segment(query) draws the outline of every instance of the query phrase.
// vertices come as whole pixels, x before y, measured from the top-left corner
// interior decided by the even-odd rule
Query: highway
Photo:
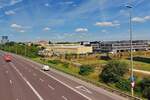
[[[65,74],[61,72],[57,71],[53,69],[50,70],[45,72],[41,70],[42,65],[24,58],[20,56],[15,55],[14,54],[11,62],[5,62],[1,54],[0,57],[0,99],[3,100],[126,100],[126,99],[122,97],[102,89],[93,85],[80,80],[74,77]]]

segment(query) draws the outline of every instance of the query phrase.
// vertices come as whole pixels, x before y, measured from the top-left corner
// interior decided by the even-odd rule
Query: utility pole
[[[133,41],[132,28],[132,8],[131,3],[130,1],[129,5],[125,6],[129,9],[129,26],[130,40],[130,60],[131,74],[131,95],[134,96],[134,89],[135,81],[134,83],[135,79],[134,81],[133,68],[133,50],[132,52],[133,48],[132,41]]]
[[[25,57],[26,55],[26,50],[27,52],[26,47],[26,43],[25,46]]]
[[[15,43],[16,47],[16,55],[17,53],[17,47],[18,47]]]

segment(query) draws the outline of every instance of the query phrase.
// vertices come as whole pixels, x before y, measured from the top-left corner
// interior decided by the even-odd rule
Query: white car
[[[43,65],[42,70],[46,71],[50,71],[48,70],[50,69],[48,65]]]

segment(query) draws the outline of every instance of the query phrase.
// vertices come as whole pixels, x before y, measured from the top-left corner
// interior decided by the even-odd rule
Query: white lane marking
[[[34,74],[33,72],[33,76],[36,76],[35,72]]]
[[[55,90],[55,88],[54,88],[50,85],[48,83],[48,86],[50,89]]]
[[[6,71],[6,74],[8,74],[8,71]]]
[[[39,99],[40,100],[44,100],[40,95],[35,89],[29,82],[21,73],[13,64],[14,63],[10,63],[12,67],[13,68],[17,71],[15,72],[19,72],[18,73],[21,77],[31,89]]]
[[[69,100],[64,96],[61,97],[65,100]]]
[[[31,66],[33,68],[39,71],[48,76],[52,78],[60,83],[73,91],[82,96],[88,100],[93,100],[91,98],[81,93],[72,87],[63,82],[59,80],[53,76],[43,71],[38,69],[38,68]],[[29,62],[30,65],[33,65],[31,63],[33,62],[26,61]]]
[[[86,88],[87,87],[81,86],[77,86],[76,88],[83,91],[88,93],[91,94],[93,93]]]
[[[12,81],[12,80],[9,80],[10,84],[14,83]]]
[[[38,79],[42,82],[44,82],[44,80],[42,78]]]
[[[73,91],[82,96],[88,100],[92,100],[92,99],[85,95],[81,93],[72,87],[63,82],[59,80],[53,76],[43,71],[39,70],[37,70],[52,78],[60,83]],[[33,66],[33,68],[34,68],[34,67]]]

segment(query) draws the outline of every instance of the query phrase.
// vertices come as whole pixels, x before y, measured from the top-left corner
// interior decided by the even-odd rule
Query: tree
[[[80,66],[80,69],[79,74],[82,75],[88,75],[93,72],[94,72],[94,67],[87,65],[84,65]]]
[[[143,96],[149,99],[150,100],[150,78],[145,78],[141,81],[140,85],[142,93],[143,91]]]
[[[120,79],[115,85],[116,87],[122,90],[126,91],[130,91],[130,86],[131,88],[130,84],[130,80],[124,79]]]
[[[100,75],[99,76],[100,79],[103,79],[101,80],[107,83],[111,82],[112,83],[118,82],[128,70],[128,64],[124,62],[116,60],[112,60],[108,62],[104,67]]]
[[[47,43],[52,44],[52,42],[50,41]]]

